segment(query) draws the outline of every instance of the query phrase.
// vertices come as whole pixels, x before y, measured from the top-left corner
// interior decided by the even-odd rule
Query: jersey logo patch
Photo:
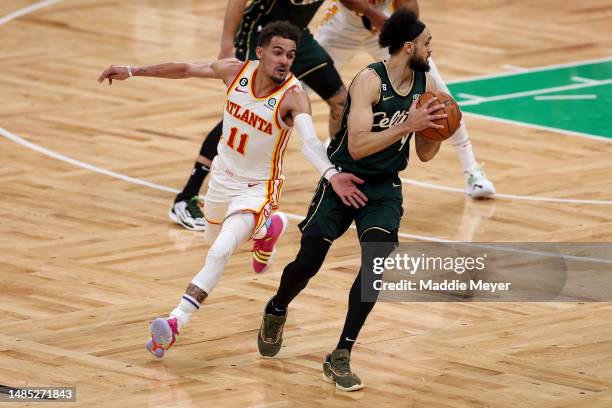
[[[392,96],[386,97],[383,96],[383,101],[386,101],[394,97],[394,95],[390,95]]]
[[[274,107],[275,106],[277,102],[275,98],[270,98],[267,102],[267,103],[270,107]]]
[[[382,90],[385,91],[387,90],[386,84],[382,84]]]
[[[246,78],[241,78],[239,82],[240,86],[246,86],[248,83],[248,79]]]
[[[413,101],[417,100],[417,99],[422,95],[417,93],[413,95]]]

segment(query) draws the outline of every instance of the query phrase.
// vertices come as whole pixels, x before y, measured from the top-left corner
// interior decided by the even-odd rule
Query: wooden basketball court
[[[39,386],[76,387],[77,401],[64,406],[107,407],[181,406],[266,407],[352,406],[405,407],[612,407],[612,307],[610,303],[379,303],[371,314],[353,351],[352,365],[367,387],[358,393],[342,393],[321,378],[322,357],[334,348],[345,317],[348,292],[359,266],[358,247],[354,230],[335,243],[323,268],[291,306],[280,355],[267,361],[257,353],[256,338],[263,306],[276,289],[283,266],[294,258],[299,244],[298,221],[304,214],[318,178],[315,172],[301,156],[297,140],[291,141],[285,161],[286,180],[281,208],[293,216],[272,272],[258,277],[251,272],[248,244],[232,257],[220,283],[164,360],[156,360],[145,349],[148,321],[171,311],[194,274],[201,268],[207,249],[201,235],[172,224],[166,216],[176,189],[183,187],[204,135],[221,117],[224,87],[220,81],[135,78],[109,86],[96,83],[97,76],[109,64],[144,64],[176,60],[198,61],[216,58],[226,2],[205,0],[123,1],[78,0],[50,1],[0,0],[0,224],[0,384],[12,387]],[[589,137],[467,115],[467,122],[477,157],[502,195],[492,200],[475,202],[465,197],[459,163],[450,144],[431,162],[421,163],[414,157],[404,174],[405,212],[400,231],[404,242],[426,239],[493,242],[606,242],[612,240],[612,142],[604,137]],[[444,78],[450,82],[468,77],[610,57],[612,7],[607,0],[562,1],[552,0],[420,0],[422,17],[433,33],[434,58]],[[321,137],[327,136],[328,106],[313,94],[313,115]],[[360,54],[342,72],[347,83],[370,59]],[[609,121],[609,93],[599,106]]]

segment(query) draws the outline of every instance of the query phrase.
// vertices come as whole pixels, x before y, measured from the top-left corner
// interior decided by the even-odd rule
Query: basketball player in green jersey
[[[388,47],[391,56],[387,62],[377,62],[370,65],[356,76],[351,85],[339,132],[328,147],[328,156],[337,169],[353,173],[366,181],[360,188],[368,198],[366,206],[353,210],[346,206],[333,194],[325,180],[320,181],[305,220],[299,226],[302,232],[301,245],[295,260],[284,268],[277,294],[267,302],[258,338],[259,353],[267,357],[274,357],[281,348],[283,327],[287,317],[287,307],[320,268],[333,241],[340,237],[355,220],[360,243],[377,243],[373,249],[371,245],[362,246],[362,264],[349,295],[349,305],[343,331],[335,350],[326,356],[323,367],[324,374],[341,390],[352,391],[364,388],[361,380],[350,369],[350,351],[379,293],[369,282],[373,282],[372,257],[386,257],[398,244],[398,231],[403,211],[402,184],[397,174],[407,166],[410,141],[414,133],[428,127],[439,128],[433,121],[447,116],[431,114],[442,106],[434,99],[420,108],[416,108],[416,101],[423,92],[436,90],[435,83],[428,76],[431,34],[411,10],[402,9],[392,14],[384,24],[379,37],[380,47]],[[415,139],[415,151],[421,161],[432,160],[442,144],[417,135]],[[369,299],[362,299],[362,293],[370,293]]]
[[[235,57],[241,60],[256,59],[255,52],[258,37],[262,27],[272,21],[287,20],[302,30],[301,38],[292,70],[293,74],[327,102],[330,108],[329,127],[330,136],[335,134],[339,130],[341,114],[346,98],[346,90],[338,73],[330,57],[314,38],[307,27],[324,0],[253,0],[247,7],[247,0],[229,0],[226,8],[219,59]],[[212,159],[217,153],[217,148],[222,132],[222,121],[203,140],[200,151],[189,178],[183,189],[175,198],[169,212],[170,219],[189,230],[204,230],[204,218],[197,204],[197,196],[204,181],[209,172]],[[369,5],[347,0],[341,0],[351,10],[376,18],[375,9]]]

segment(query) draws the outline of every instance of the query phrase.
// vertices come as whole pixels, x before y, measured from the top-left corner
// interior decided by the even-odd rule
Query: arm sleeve
[[[328,158],[325,149],[317,137],[314,127],[311,115],[306,113],[299,113],[294,119],[294,124],[300,139],[301,152],[312,165],[316,168],[319,173],[329,181],[333,175],[337,174],[338,172]]]

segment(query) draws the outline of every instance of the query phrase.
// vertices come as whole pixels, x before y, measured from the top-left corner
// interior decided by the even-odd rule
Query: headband
[[[425,25],[424,23],[419,20],[416,20],[415,22],[408,31],[407,41],[412,41],[418,37],[424,30],[426,26]]]

